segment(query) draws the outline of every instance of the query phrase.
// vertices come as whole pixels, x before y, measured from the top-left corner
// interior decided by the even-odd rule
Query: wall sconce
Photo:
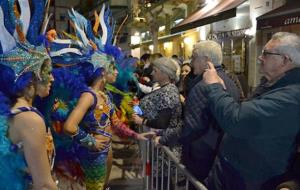
[[[151,52],[153,52],[154,46],[153,45],[149,45],[149,50],[150,48]]]
[[[131,44],[136,45],[134,44],[139,44],[141,41],[141,37],[139,36],[131,36]]]
[[[172,47],[172,42],[165,42],[163,45],[164,49],[171,49]]]
[[[187,38],[183,38],[185,39],[183,40],[185,44],[192,44],[193,40],[189,37],[185,37]]]

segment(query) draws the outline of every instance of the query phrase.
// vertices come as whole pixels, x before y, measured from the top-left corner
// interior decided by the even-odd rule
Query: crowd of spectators
[[[143,115],[133,115],[133,121],[144,128],[144,132],[150,131],[156,145],[166,145],[177,151],[181,161],[193,175],[207,186],[211,190],[230,190],[234,189],[247,190],[299,189],[298,180],[299,166],[298,168],[297,140],[300,124],[299,114],[300,110],[300,38],[296,34],[285,32],[277,32],[267,43],[258,59],[262,80],[256,89],[247,98],[238,79],[234,74],[224,70],[221,45],[216,42],[208,40],[194,44],[191,60],[183,61],[177,56],[170,58],[164,57],[160,54],[144,54],[140,59],[140,63],[136,72],[139,83],[138,95]]]

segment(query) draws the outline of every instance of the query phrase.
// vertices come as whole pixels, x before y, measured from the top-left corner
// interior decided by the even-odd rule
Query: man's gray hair
[[[162,58],[155,59],[153,63],[153,66],[157,67],[159,70],[168,75],[169,78],[173,81],[178,82],[180,75],[180,67],[178,63],[174,60],[172,58],[160,57]]]
[[[277,40],[280,42],[276,49],[278,52],[279,53],[283,54],[288,55],[292,62],[295,66],[300,67],[300,37],[297,35],[293,33],[285,32],[277,32],[272,36],[271,40]]]
[[[195,53],[197,57],[204,56],[208,58],[215,66],[221,65],[223,60],[222,49],[219,43],[209,40],[204,40],[206,41],[201,41],[195,44],[194,46],[193,53]]]

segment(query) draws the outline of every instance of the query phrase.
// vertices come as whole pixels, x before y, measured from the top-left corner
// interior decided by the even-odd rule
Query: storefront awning
[[[209,3],[205,6],[191,15],[189,16],[177,25],[171,29],[171,33],[175,33],[194,28],[208,24],[222,20],[228,19],[236,16],[236,8],[241,4],[247,0],[220,0],[219,2],[217,1],[214,3]]]
[[[257,17],[257,30],[271,28],[289,25],[296,24],[300,24],[300,2],[298,1],[288,1],[288,3],[282,6],[263,15],[259,17]]]

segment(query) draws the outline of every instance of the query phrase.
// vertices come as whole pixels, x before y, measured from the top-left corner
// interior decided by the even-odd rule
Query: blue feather
[[[14,32],[16,27],[16,18],[13,11],[13,6],[15,1],[13,0],[8,1],[4,0],[2,0],[0,3],[1,6],[3,10],[4,16],[4,24],[8,32],[13,35]]]
[[[89,22],[86,18],[76,11],[72,9],[71,11],[68,11],[69,16],[72,21],[79,27],[79,29],[83,30],[84,34],[82,34],[78,31],[76,29],[76,35],[86,46],[85,38],[88,38],[88,40],[92,39],[91,36],[93,35],[92,32],[91,26]],[[87,36],[82,36],[85,35]]]
[[[39,40],[38,36],[40,35],[40,28],[42,24],[43,20],[43,16],[40,15],[44,15],[45,7],[45,0],[32,0],[33,8],[33,13],[31,17],[30,25],[27,34],[27,40],[32,44],[36,46],[40,45],[43,43]]]
[[[109,45],[113,44],[112,43],[113,35],[111,26],[110,19],[112,19],[112,14],[110,10],[109,5],[106,11],[105,10],[104,18],[105,24],[107,28],[107,40],[106,44]]]
[[[119,73],[116,81],[114,85],[119,89],[126,92],[128,91],[128,82],[131,81],[136,81],[136,79],[133,73],[134,73],[136,67],[135,66],[137,59],[133,58],[125,58],[118,62],[117,63],[117,69]]]
[[[101,37],[97,38],[95,38],[95,42],[97,46],[100,51],[104,51],[104,47],[102,43]]]
[[[117,62],[119,61],[117,60],[122,60],[125,56],[121,50],[116,46],[111,45],[109,44],[105,44],[105,53],[109,55],[114,57]]]
[[[92,30],[91,22],[89,20],[87,23],[86,30],[86,34],[89,40],[92,40],[94,42],[95,41],[95,37]]]

